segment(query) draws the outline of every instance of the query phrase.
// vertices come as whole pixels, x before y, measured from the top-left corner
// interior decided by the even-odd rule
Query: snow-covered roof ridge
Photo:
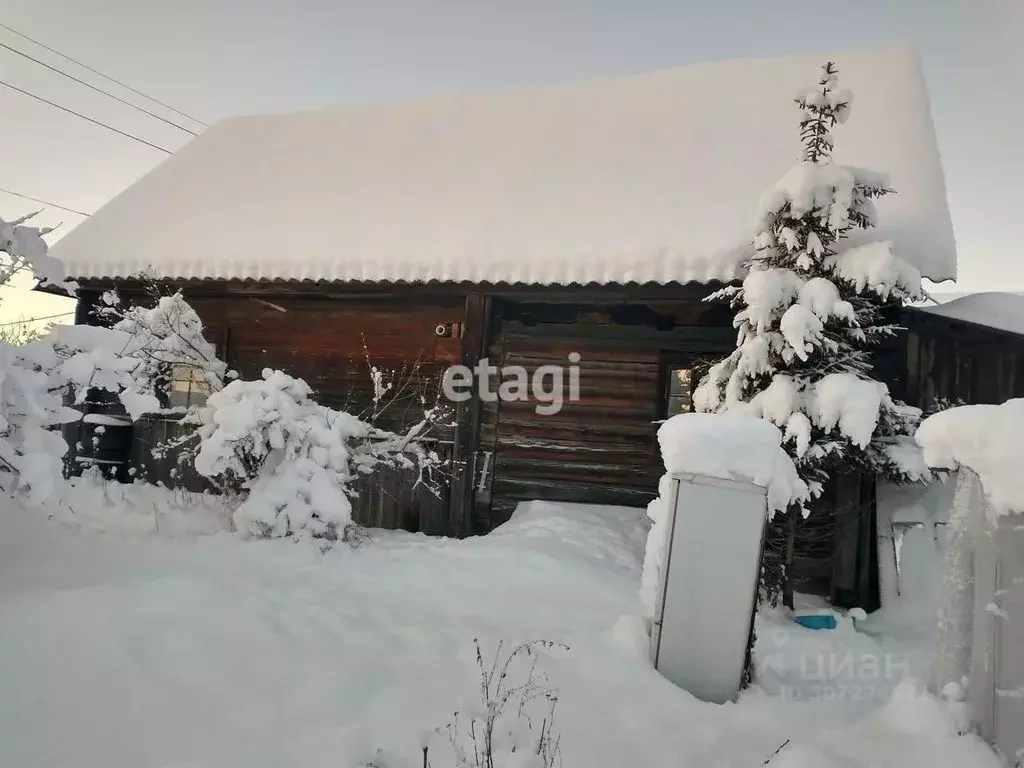
[[[145,270],[167,277],[363,281],[433,281],[548,284],[701,282],[734,279],[750,250],[753,212],[760,196],[800,156],[794,99],[826,59],[834,59],[857,101],[850,121],[837,130],[836,162],[886,171],[899,193],[879,203],[881,226],[872,237],[893,241],[898,252],[926,276],[938,281],[955,277],[955,249],[937,146],[918,58],[906,50],[879,50],[703,64],[636,76],[493,93],[436,96],[424,100],[233,118],[213,126],[54,244],[53,251],[77,277],[123,277]]]
[[[967,295],[935,306],[916,307],[921,311],[955,320],[981,325],[1015,334],[1024,335],[1024,294],[1009,292],[984,292]]]

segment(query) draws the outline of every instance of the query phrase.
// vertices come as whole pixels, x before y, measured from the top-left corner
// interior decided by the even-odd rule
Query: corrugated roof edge
[[[664,287],[706,285],[722,286],[739,282],[739,276],[731,279],[719,279],[658,282],[654,281],[596,282],[545,283],[529,282],[488,282],[440,280],[348,280],[280,278],[214,277],[175,277],[161,276],[154,279],[160,282],[207,285],[237,283],[264,285],[282,284],[316,286],[371,285],[477,287],[498,288],[503,286],[557,288],[643,287],[655,286]],[[140,281],[140,276],[74,276],[69,278],[76,282],[112,283]]]

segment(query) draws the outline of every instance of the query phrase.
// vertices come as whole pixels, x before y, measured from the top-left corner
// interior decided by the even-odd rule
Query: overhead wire
[[[15,321],[0,323],[0,327],[7,327],[22,324],[71,316],[76,313],[72,311],[63,313],[40,317],[35,317],[25,318]]]
[[[0,47],[9,51],[88,88],[116,101],[191,135],[196,136],[196,132],[179,124],[94,85],[2,42],[0,42]]]
[[[60,51],[9,26],[0,22],[0,27],[38,46],[43,49],[76,65],[158,105],[192,121],[203,127],[208,127],[207,123],[184,112],[137,89],[74,58],[65,54]]]
[[[8,189],[0,187],[0,192],[9,195],[45,205],[85,217],[90,217],[91,214],[68,207],[46,200],[27,195]]]
[[[171,150],[109,125],[94,118],[88,116],[4,81],[0,79],[0,86],[4,86],[38,101],[68,113],[130,139],[168,154],[172,154]]]

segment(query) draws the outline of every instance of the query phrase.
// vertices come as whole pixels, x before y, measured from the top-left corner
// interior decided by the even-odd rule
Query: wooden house
[[[197,138],[62,239],[52,251],[81,283],[80,323],[103,291],[116,285],[128,299],[137,295],[140,272],[185,291],[227,363],[247,378],[276,367],[307,379],[325,404],[358,409],[371,397],[367,364],[406,372],[404,401],[387,414],[397,425],[414,417],[452,364],[539,367],[579,355],[580,397],[552,415],[539,415],[533,402],[490,402],[476,395],[454,407],[453,428],[438,439],[456,469],[441,501],[398,494],[401,509],[377,499],[368,521],[457,536],[485,532],[506,520],[520,500],[557,499],[643,507],[653,498],[661,468],[655,436],[659,420],[686,408],[700,370],[729,351],[736,342],[729,307],[703,301],[716,289],[739,278],[758,198],[799,155],[795,93],[814,81],[824,60],[838,61],[842,84],[857,93],[852,119],[837,131],[837,161],[888,170],[900,193],[882,202],[880,231],[932,280],[954,277],[955,255],[937,148],[918,62],[912,53],[892,50],[710,64],[597,82],[224,120]]]
[[[905,375],[895,377],[895,386],[904,400],[925,410],[933,409],[937,404],[998,404],[1010,399],[1024,397],[1024,295],[1008,293],[977,293],[935,306],[905,308],[900,322],[908,329],[901,362]]]

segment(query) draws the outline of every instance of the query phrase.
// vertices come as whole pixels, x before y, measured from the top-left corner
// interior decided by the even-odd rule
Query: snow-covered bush
[[[137,419],[144,414],[167,411],[173,379],[181,372],[189,372],[205,390],[215,391],[221,388],[228,373],[226,364],[218,359],[215,348],[204,338],[202,321],[180,292],[161,296],[154,283],[152,307],[135,304],[124,309],[116,292],[110,291],[102,296],[98,316],[114,321],[111,329],[124,341],[116,355],[131,363],[126,365],[129,375],[122,384],[120,399],[131,418]]]
[[[40,341],[17,347],[0,343],[0,488],[5,493],[22,495],[28,503],[38,504],[50,496],[63,471],[62,458],[67,451],[67,446],[60,434],[51,428],[77,419],[79,414],[64,406],[62,400],[63,387],[60,372],[60,361],[52,344]]]
[[[205,406],[186,409],[184,423],[194,425],[193,447],[183,453],[203,476],[240,487],[246,494],[235,515],[235,525],[246,533],[265,536],[310,535],[334,539],[350,531],[352,481],[382,464],[418,469],[421,479],[439,460],[423,443],[438,411],[426,409],[423,420],[401,435],[383,430],[352,415],[317,404],[307,383],[278,371],[265,371],[262,380],[223,382],[231,376],[204,335],[202,321],[180,292],[162,297],[152,279],[153,305],[122,308],[116,292],[105,293],[97,315],[110,326],[57,326],[42,340],[17,347],[0,343],[0,489],[43,502],[62,474],[67,445],[55,426],[80,419],[82,415],[64,403],[83,404],[91,390],[115,391],[131,418],[166,410],[173,380],[181,368],[198,377],[211,393]],[[60,265],[46,254],[45,231],[25,226],[22,219],[12,223],[0,222],[0,246],[4,250],[0,279],[8,278],[20,269],[29,269],[42,279],[55,282],[61,279]],[[378,376],[375,381],[375,413],[386,389]]]
[[[30,318],[23,318],[16,322],[0,325],[0,343],[16,346],[21,346],[39,340],[45,336],[53,326],[52,322],[44,327],[35,326]]]
[[[188,365],[203,371],[217,385],[226,371],[203,336],[199,318],[179,294],[161,299],[153,309],[134,307],[122,313],[114,328],[83,326],[55,326],[40,339],[16,346],[0,341],[0,486],[6,494],[18,494],[37,504],[49,497],[62,474],[67,445],[57,427],[80,419],[82,414],[65,404],[81,405],[93,389],[117,393],[132,418],[160,407],[167,380],[164,372],[178,365]],[[0,218],[0,285],[20,271],[30,271],[39,281],[70,289],[75,287],[63,279],[61,264],[50,256],[43,236],[51,230],[27,226],[27,216],[9,223]],[[112,294],[107,295],[108,309],[117,303]]]
[[[381,464],[418,468],[422,474],[438,463],[436,456],[424,448],[423,440],[434,416],[428,409],[423,420],[402,435],[381,430],[352,415],[317,404],[307,383],[279,371],[264,369],[262,379],[255,381],[234,380],[210,396],[205,405],[186,418],[197,426],[198,446],[193,460],[198,473],[222,483],[236,483],[248,494],[235,513],[236,528],[246,534],[272,537],[309,535],[331,539],[344,537],[350,528],[352,482],[361,474],[368,474]]]
[[[15,274],[24,271],[31,272],[36,279],[45,284],[61,286],[70,292],[75,286],[65,280],[61,263],[48,254],[48,247],[43,237],[54,230],[50,228],[38,228],[24,224],[37,214],[33,213],[8,222],[0,217],[0,285],[8,283]]]
[[[52,427],[77,418],[77,414],[64,407],[62,400],[63,384],[60,369],[61,360],[52,345],[43,341],[34,341],[18,346],[0,341],[0,487],[5,493],[23,495],[30,503],[40,503],[51,494],[55,483],[62,476],[62,458],[68,448],[58,433]],[[63,278],[59,263],[47,255],[47,245],[41,237],[50,231],[24,225],[31,215],[10,222],[0,219],[0,284],[4,284],[20,271],[30,271],[43,281],[59,284]]]
[[[849,117],[852,96],[836,89],[839,72],[831,61],[824,66],[818,84],[798,96],[803,157],[763,196],[758,208],[754,254],[746,264],[748,273],[741,286],[717,292],[711,299],[729,298],[736,309],[737,350],[712,367],[696,389],[693,402],[700,411],[736,413],[766,419],[784,431],[784,444],[813,498],[819,497],[829,476],[838,471],[858,470],[898,483],[920,481],[931,477],[912,438],[921,412],[893,399],[884,383],[874,379],[872,353],[879,342],[899,331],[882,315],[887,306],[921,298],[921,273],[893,253],[891,242],[869,242],[865,236],[876,220],[875,200],[893,191],[882,174],[833,163],[831,129]],[[789,510],[791,527],[808,506],[802,503]]]
[[[137,364],[135,359],[122,357],[120,353],[132,340],[126,333],[88,326],[56,326],[41,339],[21,346],[0,343],[0,476],[0,484],[7,493],[18,493],[34,503],[43,501],[53,490],[63,471],[62,457],[67,453],[67,444],[57,427],[80,420],[82,414],[72,406],[81,404],[90,388],[122,393],[134,384],[132,374]]]

